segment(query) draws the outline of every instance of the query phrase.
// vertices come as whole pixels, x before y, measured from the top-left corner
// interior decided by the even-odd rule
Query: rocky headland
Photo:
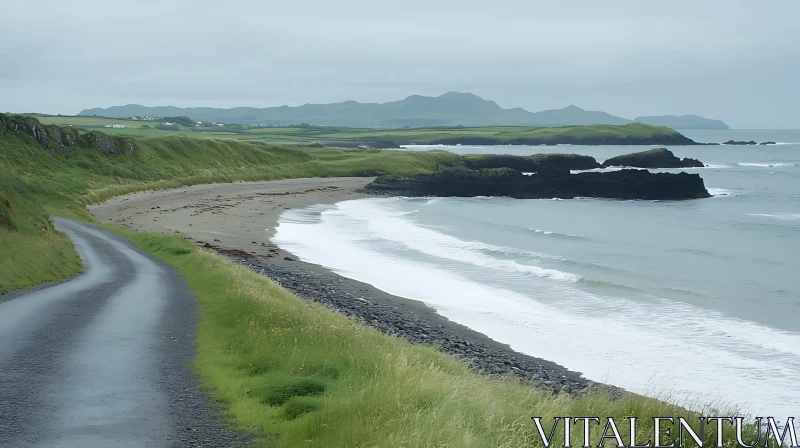
[[[677,157],[669,150],[665,148],[657,148],[649,150],[613,157],[603,162],[602,167],[618,166],[644,168],[679,168],[704,167],[703,163],[696,159],[686,158],[681,159]]]
[[[569,199],[581,197],[620,199],[669,200],[706,198],[711,197],[704,185],[703,179],[697,174],[681,173],[651,173],[645,170],[635,170],[629,169],[605,173],[593,172],[560,175],[535,173],[528,176],[511,168],[481,169],[449,169],[430,174],[422,174],[412,177],[380,176],[363,190],[369,193],[408,196],[431,196],[454,197],[499,196],[523,199],[545,199],[554,198]]]
[[[657,149],[610,159],[602,166],[593,157],[571,154],[547,154],[528,156],[494,155],[478,156],[465,156],[463,166],[450,167],[431,173],[421,174],[411,177],[402,177],[387,175],[380,176],[364,188],[366,193],[409,196],[471,197],[478,196],[502,196],[521,199],[570,198],[585,197],[620,199],[662,200],[694,199],[711,197],[699,175],[686,173],[652,173],[646,170],[628,169],[609,172],[571,172],[601,168],[619,163],[624,166],[641,166],[649,168],[702,167],[703,163],[694,159],[679,159],[666,149]]]

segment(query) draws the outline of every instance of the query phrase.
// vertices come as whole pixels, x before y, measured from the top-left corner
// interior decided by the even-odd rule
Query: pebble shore
[[[558,393],[579,394],[595,383],[583,378],[580,373],[572,371],[552,362],[520,353],[477,332],[448,320],[423,304],[389,295],[370,286],[294,259],[266,260],[256,258],[230,257],[235,262],[267,276],[302,298],[323,304],[385,333],[396,335],[411,342],[438,346],[441,351],[455,356],[467,363],[474,370],[487,375],[512,375],[539,388]]]

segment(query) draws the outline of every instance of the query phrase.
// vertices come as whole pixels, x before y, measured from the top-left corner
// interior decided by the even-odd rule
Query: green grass
[[[617,140],[623,143],[629,139],[643,139],[663,136],[670,137],[680,134],[669,128],[634,123],[622,126],[607,125],[550,127],[502,126],[482,127],[441,127],[380,130],[323,126],[283,126],[224,130],[214,127],[181,128],[177,131],[142,129],[142,125],[154,126],[161,121],[150,122],[92,117],[38,117],[43,123],[73,126],[88,129],[98,129],[113,135],[130,135],[143,137],[188,136],[211,138],[226,138],[242,140],[276,142],[304,142],[340,140],[344,141],[373,140],[398,144],[430,144],[450,139],[480,138],[491,140],[495,145],[524,140],[545,143],[567,142],[576,143],[604,138]],[[124,129],[102,128],[105,123],[124,123],[128,128]]]
[[[81,261],[67,236],[55,231],[39,201],[39,196],[15,173],[0,165],[0,293],[58,279],[79,273],[82,268]]]
[[[555,396],[508,379],[494,379],[471,372],[463,363],[430,347],[413,345],[365,326],[317,304],[300,299],[267,278],[171,235],[138,233],[115,226],[106,226],[174,266],[186,279],[196,295],[201,308],[195,365],[204,385],[223,403],[233,424],[256,435],[261,446],[380,447],[512,447],[541,445],[530,416],[550,417],[591,415],[612,416],[624,423],[630,414],[644,419],[638,431],[645,441],[652,432],[651,416],[697,415],[655,399],[627,396],[615,401],[599,390],[577,399],[565,395]],[[200,183],[352,174],[364,170],[384,170],[400,176],[430,170],[434,160],[441,165],[460,162],[456,155],[439,151],[420,153],[389,151],[338,150],[317,147],[273,146],[235,141],[178,137],[136,139],[137,155],[102,156],[82,138],[70,157],[52,156],[29,137],[0,129],[0,256],[0,289],[5,291],[79,272],[80,262],[66,237],[54,231],[47,219],[48,213],[93,221],[83,206],[125,193]]]

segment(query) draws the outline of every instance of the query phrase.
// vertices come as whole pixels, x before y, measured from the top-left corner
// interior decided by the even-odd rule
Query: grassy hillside
[[[175,266],[187,279],[202,306],[195,366],[205,386],[225,404],[233,423],[257,435],[262,446],[379,447],[516,447],[541,445],[530,416],[543,416],[545,425],[550,425],[554,416],[602,415],[615,417],[627,435],[626,416],[642,417],[636,433],[639,440],[648,440],[653,431],[651,416],[697,415],[656,400],[629,395],[613,401],[601,390],[576,399],[568,395],[554,396],[507,379],[494,379],[472,373],[460,362],[429,347],[417,346],[378,332],[319,305],[299,299],[270,280],[194,246],[176,236],[138,233],[113,226],[106,226]],[[54,150],[52,155],[31,136],[2,127],[0,131],[0,223],[0,259],[4,264],[0,274],[0,291],[23,286],[78,272],[81,266],[68,240],[53,230],[47,219],[47,212],[92,221],[83,205],[132,191],[209,182],[352,174],[362,170],[382,169],[402,176],[430,169],[434,161],[443,165],[461,160],[446,152],[413,153],[392,151],[337,150],[314,147],[284,147],[233,141],[176,137],[157,139],[132,139],[135,155],[126,150],[110,155],[101,154],[88,135],[76,135],[76,145],[63,154]],[[582,431],[576,425],[572,443],[582,439]],[[593,431],[593,446],[598,444],[601,431]],[[11,117],[12,127],[21,118]],[[729,430],[726,441],[735,440]]]
[[[434,127],[378,130],[369,128],[352,128],[325,126],[221,127],[217,126],[201,127],[181,127],[177,130],[160,130],[153,127],[161,121],[150,122],[90,117],[49,117],[37,117],[44,123],[71,126],[88,130],[100,130],[112,135],[124,135],[156,137],[178,135],[272,142],[312,142],[343,141],[369,143],[378,142],[388,145],[427,144],[594,144],[692,144],[693,142],[670,128],[633,123],[625,125],[597,125],[550,127],[503,126],[481,127]],[[124,124],[127,128],[103,128],[106,123]]]
[[[456,163],[457,156],[441,151],[422,153],[349,149],[336,149],[306,146],[272,146],[256,142],[250,143],[227,139],[194,139],[185,137],[149,138],[134,138],[135,155],[125,151],[111,155],[104,155],[94,146],[87,134],[79,134],[74,148],[65,147],[66,155],[61,154],[53,140],[48,139],[53,155],[31,136],[0,126],[0,253],[0,293],[77,273],[80,269],[80,263],[67,239],[53,230],[46,216],[50,213],[81,219],[90,219],[83,206],[134,191],[172,188],[192,184],[254,180],[266,180],[295,177],[348,176],[364,171],[381,170],[407,175],[431,169],[434,161],[442,165]],[[16,120],[27,120],[23,117],[4,116]],[[44,133],[56,128],[41,127]],[[47,254],[33,257],[30,253]]]

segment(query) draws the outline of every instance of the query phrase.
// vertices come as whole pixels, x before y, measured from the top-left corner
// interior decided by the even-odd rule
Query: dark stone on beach
[[[725,145],[755,145],[758,144],[754,141],[738,141],[730,140],[723,143]]]
[[[603,167],[618,166],[624,166],[642,168],[675,168],[704,167],[703,163],[696,159],[687,158],[681,159],[677,157],[669,150],[665,148],[657,148],[649,150],[613,157],[605,161],[602,165]]]
[[[536,387],[558,393],[581,394],[589,388],[611,388],[588,380],[579,373],[569,370],[553,362],[516,352],[509,347],[452,322],[432,311],[424,313],[414,307],[386,298],[368,285],[340,277],[336,274],[310,269],[304,262],[286,263],[260,259],[232,257],[234,261],[270,278],[302,298],[322,304],[383,332],[417,343],[436,346],[442,351],[460,359],[475,371],[492,376],[513,376]]]
[[[703,179],[697,174],[679,173],[651,173],[645,170],[623,170],[605,173],[597,172],[586,172],[575,174],[546,173],[542,174],[524,175],[519,171],[509,168],[475,170],[455,168],[428,174],[419,174],[412,178],[389,176],[380,176],[365,187],[364,191],[370,193],[410,196],[471,197],[480,196],[501,196],[523,199],[536,199],[590,197],[623,199],[668,200],[706,198],[711,197],[704,185]]]
[[[284,256],[284,260],[289,261],[296,261],[296,260],[290,257],[286,256],[285,258]]]
[[[356,172],[351,175],[354,177],[375,177],[387,174],[387,172],[382,170],[362,170]]]
[[[769,141],[765,142],[759,143],[759,145],[774,145],[777,143],[772,141]]]

